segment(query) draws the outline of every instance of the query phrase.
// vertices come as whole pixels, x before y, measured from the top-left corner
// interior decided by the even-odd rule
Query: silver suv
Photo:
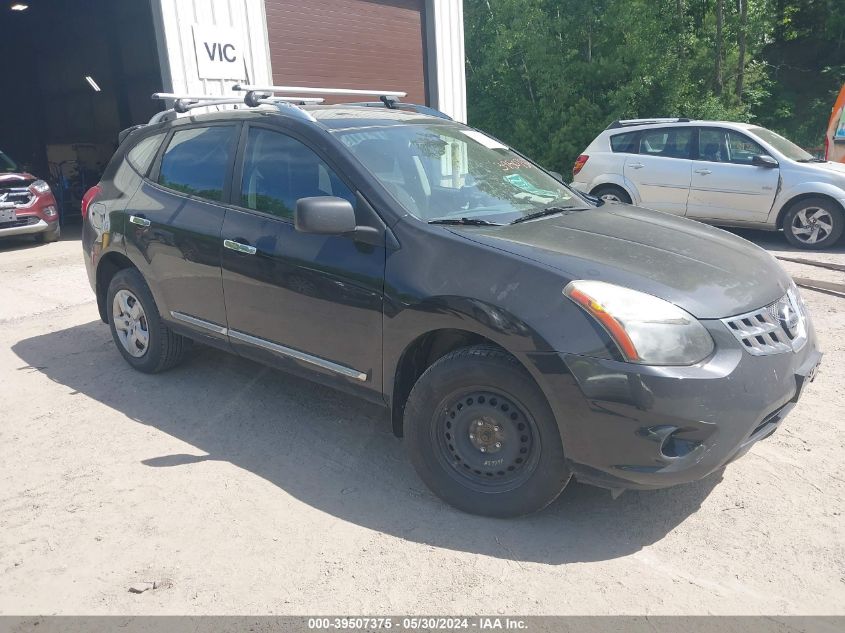
[[[577,159],[573,169],[573,187],[607,200],[630,203],[718,225],[773,230],[783,229],[787,239],[796,246],[809,249],[829,248],[841,238],[845,221],[845,165],[817,159],[787,139],[767,129],[749,124],[718,121],[692,121],[688,119],[638,119],[614,122],[595,139]]]

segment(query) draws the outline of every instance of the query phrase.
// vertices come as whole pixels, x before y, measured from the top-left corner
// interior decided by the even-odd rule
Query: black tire
[[[114,342],[126,361],[135,369],[144,373],[158,373],[173,367],[182,361],[191,345],[191,340],[175,333],[162,321],[159,311],[147,284],[140,273],[135,268],[127,268],[116,273],[109,284],[106,307],[110,328]],[[148,344],[141,356],[134,356],[124,347],[117,330],[114,315],[114,297],[122,290],[127,290],[141,305],[145,318],[146,332],[148,336]]]
[[[61,235],[61,227],[57,225],[54,230],[47,231],[39,233],[35,235],[35,241],[38,243],[49,243],[58,241]]]
[[[817,250],[828,248],[834,245],[841,237],[845,228],[845,218],[841,207],[830,199],[819,197],[802,199],[792,204],[784,216],[782,225],[786,239],[791,244],[802,249]],[[812,227],[817,226],[830,226],[829,230],[820,228],[816,229],[815,237],[816,241],[809,242],[814,233],[806,234],[806,227]]]
[[[404,428],[411,461],[421,479],[439,497],[456,508],[469,513],[502,518],[524,515],[541,510],[557,498],[572,476],[565,461],[557,423],[546,399],[529,374],[514,358],[498,348],[487,346],[475,346],[456,350],[441,358],[425,371],[412,389],[405,409]],[[479,429],[483,433],[474,435],[471,429]]]
[[[628,204],[632,202],[631,198],[627,192],[619,186],[613,185],[600,185],[591,191],[591,195],[611,202],[616,201]]]

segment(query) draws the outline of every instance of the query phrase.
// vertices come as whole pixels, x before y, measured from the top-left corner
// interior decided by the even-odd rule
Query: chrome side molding
[[[362,382],[367,382],[368,374],[334,362],[235,330],[232,330],[214,323],[176,311],[170,311],[171,316],[175,319],[182,322],[268,350],[280,355],[304,362]]]

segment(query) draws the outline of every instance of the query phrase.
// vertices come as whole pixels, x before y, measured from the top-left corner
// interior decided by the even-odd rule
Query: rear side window
[[[158,182],[164,186],[184,193],[215,201],[223,200],[224,185],[234,146],[234,126],[215,126],[210,127],[181,130],[175,132],[162,158]]]
[[[611,148],[613,152],[622,153],[637,153],[638,149],[638,144],[639,132],[631,132],[627,133],[619,134],[610,137]]]
[[[643,155],[689,159],[693,135],[691,128],[663,128],[643,132],[640,140],[639,153]]]
[[[355,199],[353,192],[343,183],[333,170],[309,148],[298,140],[281,133],[258,128],[250,128],[245,149],[241,191],[241,206],[292,220],[298,198],[317,196],[332,196],[344,198],[354,205]]]
[[[128,161],[141,175],[146,175],[151,165],[165,135],[163,132],[146,138],[137,143],[126,155]]]

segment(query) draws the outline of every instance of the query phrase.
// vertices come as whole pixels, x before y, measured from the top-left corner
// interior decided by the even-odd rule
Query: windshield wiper
[[[477,218],[469,218],[464,217],[460,218],[439,218],[428,221],[428,224],[453,225],[480,226],[500,226],[502,225]]]
[[[547,216],[568,212],[574,210],[584,210],[583,208],[567,207],[547,207],[547,208],[536,211],[516,219],[509,223],[512,225]]]

